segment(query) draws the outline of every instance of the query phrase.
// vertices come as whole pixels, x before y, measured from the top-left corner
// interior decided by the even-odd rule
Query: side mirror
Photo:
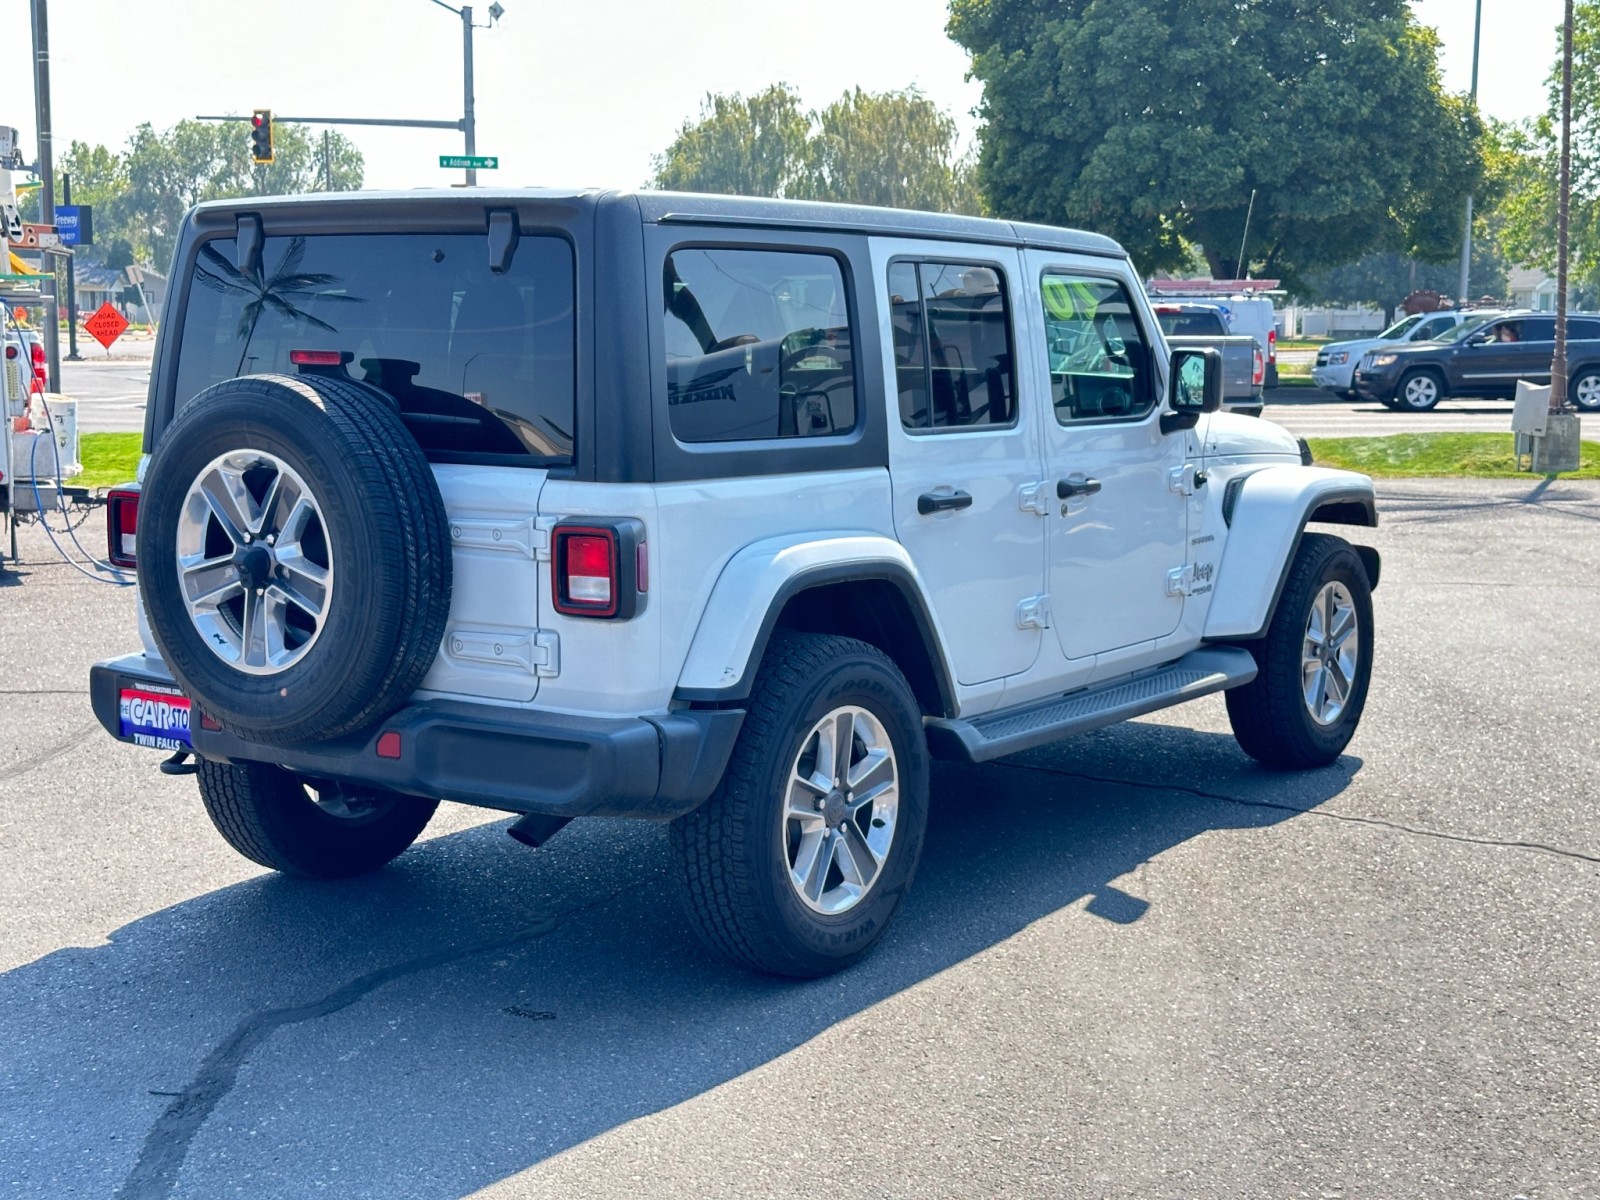
[[[1214,347],[1176,349],[1171,353],[1167,405],[1169,410],[1161,416],[1163,434],[1196,427],[1201,415],[1217,411],[1221,406],[1223,390],[1223,368],[1221,351]]]
[[[1481,346],[1489,344],[1493,339],[1491,334],[1487,333],[1474,333],[1467,336],[1464,340],[1464,344],[1468,346]]]

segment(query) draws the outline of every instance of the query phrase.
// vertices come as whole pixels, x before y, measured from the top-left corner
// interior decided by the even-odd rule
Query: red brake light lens
[[[14,360],[19,356],[17,347],[12,345],[7,345],[5,349],[5,355],[8,360]]]
[[[346,361],[345,352],[335,350],[329,351],[300,349],[290,351],[289,357],[292,365],[340,366]]]
[[[554,532],[554,606],[558,612],[568,615],[608,617],[617,615],[619,606],[619,584],[618,538],[615,531],[604,527],[575,526],[559,527]]]
[[[1253,370],[1252,385],[1260,385],[1264,382],[1265,372],[1265,359],[1258,346],[1253,352]]]
[[[589,517],[557,522],[551,533],[552,605],[558,614],[606,620],[629,620],[643,610],[647,588],[647,553],[643,522],[631,517]]]
[[[113,566],[130,569],[137,568],[136,545],[137,519],[140,493],[138,487],[114,488],[106,497],[108,561]]]

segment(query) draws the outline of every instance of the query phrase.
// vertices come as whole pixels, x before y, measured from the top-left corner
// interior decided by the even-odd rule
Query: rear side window
[[[1193,311],[1170,310],[1157,308],[1157,319],[1164,333],[1169,336],[1226,336],[1228,331],[1220,315],[1213,310]]]
[[[567,241],[549,236],[522,236],[506,272],[492,274],[482,233],[323,235],[266,238],[258,271],[237,264],[234,238],[207,240],[200,248],[189,288],[176,381],[177,405],[211,385],[243,374],[298,372],[289,355],[298,349],[347,352],[349,376],[383,388],[397,400],[407,426],[425,450],[447,453],[531,456],[549,465],[571,462],[575,408],[574,258]]]
[[[1588,319],[1571,319],[1569,323],[1569,338],[1576,340],[1583,340],[1600,339],[1600,320]]]
[[[1433,340],[1450,329],[1457,323],[1454,317],[1429,318],[1421,323],[1412,335],[1410,340],[1416,341]]]
[[[1016,411],[1013,356],[1004,277],[994,266],[925,261],[893,263],[889,269],[888,286],[900,412],[903,427],[912,432],[1015,425]]]
[[[1054,412],[1059,423],[1141,418],[1155,406],[1150,357],[1126,289],[1118,281],[1054,271],[1044,273],[1040,283]]]
[[[856,362],[844,277],[838,261],[828,254],[719,247],[678,249],[667,256],[663,301],[669,422],[674,437],[688,443],[825,436],[849,432],[855,427],[857,411]]]

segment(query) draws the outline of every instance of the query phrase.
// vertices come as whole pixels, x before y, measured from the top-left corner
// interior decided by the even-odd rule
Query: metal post
[[[75,284],[75,254],[66,259],[69,354],[66,361],[82,361],[77,349],[77,327],[78,315]],[[62,199],[63,205],[71,206],[70,175],[62,174]]]
[[[1473,197],[1469,194],[1466,201],[1464,231],[1460,265],[1457,306],[1464,304],[1470,301],[1469,286],[1470,262],[1472,243]],[[1475,107],[1477,99],[1482,0],[1476,0],[1476,7],[1471,82],[1471,97]]]
[[[41,220],[45,225],[53,225],[55,220],[50,102],[47,0],[31,0],[33,44],[35,60],[34,76],[38,130],[39,173],[42,181]],[[40,276],[44,320],[42,332],[46,354],[48,385],[51,392],[60,392],[59,315],[54,266],[47,252],[42,260],[51,268]]]
[[[1555,340],[1551,371],[1549,409],[1553,414],[1566,408],[1568,391],[1566,342],[1567,334],[1570,186],[1571,162],[1572,73],[1574,10],[1573,0],[1566,0],[1563,36],[1561,137],[1561,149],[1558,192],[1557,239],[1558,261]]]
[[[470,5],[460,8],[463,26],[464,80],[464,110],[463,121],[465,140],[465,155],[475,156],[475,125],[473,67],[473,38],[472,9]],[[477,181],[475,168],[466,168],[465,181],[468,186],[475,186]]]
[[[331,161],[331,131],[325,130],[323,143],[325,190],[331,192],[333,188],[333,175]]]

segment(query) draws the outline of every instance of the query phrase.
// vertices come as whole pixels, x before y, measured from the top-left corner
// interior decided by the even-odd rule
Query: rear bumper
[[[453,701],[430,701],[404,707],[366,735],[289,747],[247,741],[223,730],[205,730],[197,712],[189,733],[196,755],[217,762],[273,762],[297,773],[508,811],[565,817],[614,816],[667,820],[692,810],[708,797],[719,781],[744,718],[742,709],[696,710],[631,717],[593,717]],[[163,664],[137,654],[96,664],[90,674],[91,704],[101,725],[117,740],[134,741],[123,734],[119,704],[122,688],[174,688]],[[379,757],[376,743],[384,733],[399,733],[399,757]]]

